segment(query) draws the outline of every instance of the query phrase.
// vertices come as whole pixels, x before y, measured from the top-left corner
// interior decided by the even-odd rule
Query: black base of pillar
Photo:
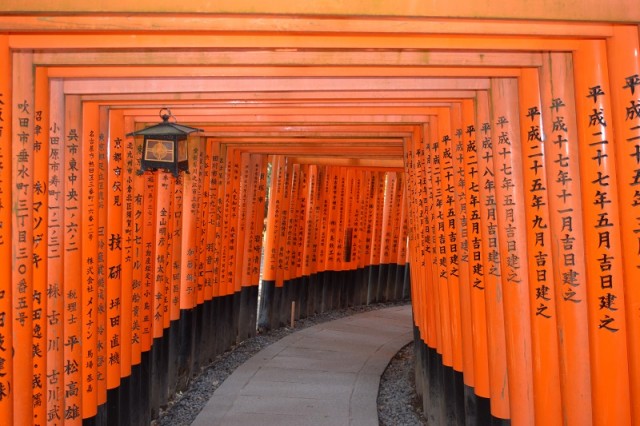
[[[366,266],[366,267],[359,269],[358,289],[359,295],[359,305],[367,305],[368,303],[369,280],[370,270],[370,266]]]
[[[510,420],[497,418],[491,415],[490,408],[490,400],[476,395],[473,388],[465,385],[463,381],[463,374],[442,363],[442,356],[434,349],[429,347],[421,340],[418,329],[414,326],[414,348],[416,363],[416,392],[422,396],[423,408],[428,424],[440,425],[471,426],[507,426],[511,424]]]
[[[339,271],[332,271],[331,278],[331,283],[333,287],[332,302],[332,310],[338,310],[343,307],[342,290],[344,286],[344,276],[343,272]]]
[[[310,300],[309,305],[308,316],[314,315],[320,312],[321,296],[322,292],[319,277],[320,273],[315,273],[309,276],[309,290]]]
[[[232,317],[231,331],[230,339],[228,345],[229,348],[235,345],[239,338],[239,331],[241,304],[241,291],[239,290],[231,295]]]
[[[283,324],[282,320],[283,314],[282,316],[284,289],[285,288],[276,286],[274,288],[272,309],[271,328],[274,329],[281,327]]]
[[[275,289],[275,281],[262,281],[261,286],[260,303],[258,315],[258,330],[265,331],[271,329],[272,319],[272,310],[273,296]]]
[[[396,283],[395,287],[394,300],[399,301],[405,299],[404,290],[404,285],[405,269],[406,269],[405,265],[396,265],[395,283]]]
[[[151,376],[151,359],[152,361],[151,351],[147,351],[141,353],[141,391],[140,398],[141,402],[140,409],[142,413],[142,424],[148,424],[152,421],[151,400],[151,389],[152,385]]]
[[[168,329],[168,335],[169,343],[168,341],[167,366],[167,382],[168,394],[172,395],[176,388],[178,377],[178,345],[180,334],[180,329],[179,320],[170,321],[170,325]]]
[[[142,411],[143,403],[141,399],[142,393],[142,366],[140,365],[132,365],[130,380],[130,392],[128,405],[128,409],[131,414],[131,424],[134,425],[144,424],[144,420]]]
[[[403,294],[403,298],[407,299],[408,301],[411,297],[411,280],[410,265],[408,262],[405,266],[404,277]]]
[[[203,327],[200,342],[200,346],[197,347],[197,350],[202,353],[201,356],[201,365],[208,365],[214,357],[213,355],[214,349],[214,337],[216,334],[216,326],[212,312],[213,306],[212,300],[207,300],[202,303],[201,307],[203,322]]]
[[[226,333],[224,336],[224,351],[225,351],[232,347],[235,343],[237,332],[235,318],[237,306],[235,304],[235,293],[228,294],[230,295],[225,295],[223,300],[224,308],[223,310],[224,314],[224,321]]]
[[[194,346],[199,349],[194,351],[193,364],[194,371],[199,371],[200,367],[206,362],[203,358],[203,351],[199,350],[201,348],[206,335],[206,331],[208,326],[205,322],[204,313],[201,305],[197,305],[192,308],[194,321],[193,323],[194,331]]]
[[[130,405],[131,401],[131,376],[127,377],[121,378],[119,389],[119,397],[120,401],[119,404],[120,408],[119,413],[119,425],[132,425],[132,418],[131,411],[136,408]]]
[[[356,276],[357,270],[353,269],[354,270],[349,270],[344,272],[345,276],[345,287],[344,291],[345,299],[345,303],[344,307],[351,307],[355,306],[354,300],[355,302],[356,280]]]
[[[473,388],[465,385],[464,387],[465,409],[465,426],[480,426],[492,424],[492,420],[490,410],[490,399],[475,395]]]
[[[256,336],[257,325],[256,321],[257,321],[258,294],[259,289],[257,284],[248,287],[249,291],[249,314],[248,319],[249,323],[248,332],[247,336],[250,338]]]
[[[107,408],[107,426],[120,426],[120,391],[119,386],[113,389],[107,390],[107,400],[106,404]]]
[[[299,278],[299,283],[300,287],[299,292],[299,318],[304,318],[308,317],[309,297],[309,276],[306,275]]]
[[[180,311],[179,330],[177,347],[178,351],[177,356],[177,364],[178,366],[176,388],[179,392],[186,389],[190,379],[190,375],[193,370],[194,366],[195,332],[195,311],[192,309],[186,309]]]
[[[322,297],[321,308],[320,312],[325,312],[329,311],[333,309],[333,292],[334,288],[332,279],[333,271],[325,271],[321,273],[322,281]]]
[[[380,265],[370,265],[369,268],[368,286],[367,297],[367,304],[377,303],[378,301],[379,274],[380,270]]]
[[[249,332],[250,324],[249,317],[251,308],[250,303],[250,290],[248,286],[243,286],[240,291],[239,296],[238,329],[238,333],[236,337],[236,343],[239,343],[245,340],[249,337]]]
[[[376,297],[376,301],[382,303],[387,302],[388,288],[389,284],[388,280],[389,272],[389,264],[380,264],[378,267],[378,279]]]
[[[395,264],[389,264],[389,267],[387,275],[387,282],[386,301],[396,301],[400,299],[396,295],[397,289],[400,285],[396,279],[396,276],[398,265],[394,263]]]

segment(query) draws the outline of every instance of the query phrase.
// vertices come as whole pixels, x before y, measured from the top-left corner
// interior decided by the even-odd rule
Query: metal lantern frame
[[[163,121],[161,123],[144,128],[144,129],[128,133],[127,136],[144,136],[143,145],[139,174],[143,173],[147,170],[154,170],[163,169],[171,172],[177,178],[180,171],[189,172],[187,138],[190,133],[202,131],[201,129],[191,127],[178,124],[174,121],[170,121],[171,118],[176,119],[168,108],[162,108],[159,114]]]

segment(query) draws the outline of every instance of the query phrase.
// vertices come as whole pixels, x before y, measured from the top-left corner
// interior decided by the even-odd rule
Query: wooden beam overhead
[[[65,93],[78,95],[116,93],[178,93],[201,92],[233,92],[308,91],[328,90],[367,91],[424,90],[485,90],[489,88],[489,79],[475,78],[360,78],[356,79],[342,78],[259,78],[252,79],[218,78],[170,78],[142,79],[134,80],[86,78],[88,79],[65,79],[63,85]]]
[[[611,25],[603,23],[599,20],[595,22],[582,22],[522,21],[467,19],[460,19],[409,17],[368,17],[363,15],[338,18],[327,16],[237,15],[179,14],[165,15],[157,14],[129,14],[116,16],[102,13],[82,14],[77,11],[73,14],[9,14],[0,16],[0,28],[6,31],[18,33],[31,32],[54,32],[71,31],[88,32],[92,31],[109,32],[139,31],[143,28],[148,32],[184,31],[191,32],[254,32],[258,33],[273,32],[320,33],[363,33],[394,34],[401,33],[424,34],[469,34],[488,33],[506,35],[569,36],[582,37],[607,37],[612,35]]]
[[[257,15],[280,15],[325,16],[418,17],[512,19],[536,19],[548,21],[558,20],[581,21],[606,21],[621,22],[640,21],[640,8],[635,0],[610,0],[606,2],[595,0],[568,0],[561,2],[553,0],[543,0],[536,2],[524,0],[514,0],[498,4],[489,0],[477,0],[452,2],[444,1],[418,2],[410,0],[398,0],[391,2],[372,2],[365,0],[326,0],[320,4],[314,1],[304,1],[274,0],[267,2],[252,0],[236,0],[232,2],[205,2],[194,0],[185,0],[178,2],[171,0],[140,0],[133,2],[126,0],[115,0],[95,2],[83,2],[81,6],[74,0],[31,0],[27,2],[20,0],[4,0],[0,5],[0,12],[15,14],[87,14],[118,13],[163,15],[170,14]]]
[[[39,65],[125,65],[129,67],[136,65],[160,65],[167,66],[179,64],[179,68],[190,66],[221,66],[226,67],[243,65],[248,66],[326,66],[328,71],[333,71],[332,66],[344,67],[355,66],[375,66],[397,70],[397,67],[446,67],[450,66],[483,67],[526,67],[542,65],[541,53],[533,52],[513,52],[507,55],[493,51],[451,51],[429,50],[410,51],[400,50],[393,51],[333,50],[296,51],[286,50],[218,50],[202,49],[189,51],[159,50],[148,52],[86,50],[81,52],[73,51],[56,51],[42,50],[34,54],[34,64]]]

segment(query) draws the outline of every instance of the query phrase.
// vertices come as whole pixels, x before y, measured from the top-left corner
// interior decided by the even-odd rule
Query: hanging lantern
[[[127,136],[144,136],[141,164],[139,175],[148,170],[164,169],[171,172],[177,178],[180,171],[184,171],[188,173],[188,160],[187,137],[190,133],[203,130],[178,124],[168,120],[173,116],[168,108],[162,108],[159,114],[163,122],[146,128],[141,130],[128,133]]]

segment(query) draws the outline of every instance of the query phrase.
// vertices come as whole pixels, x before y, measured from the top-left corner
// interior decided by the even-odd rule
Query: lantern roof
[[[174,122],[170,122],[168,118],[173,117],[170,112],[161,115],[163,122],[158,124],[147,127],[143,129],[126,134],[126,136],[136,136],[140,135],[147,136],[184,136],[196,131],[204,131],[201,129],[195,128],[188,126],[178,124]],[[169,110],[164,109],[165,111]]]

